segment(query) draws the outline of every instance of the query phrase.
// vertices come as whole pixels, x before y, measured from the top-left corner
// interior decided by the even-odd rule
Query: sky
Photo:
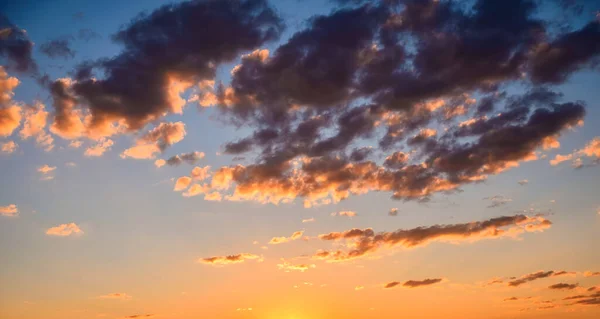
[[[600,314],[600,255],[594,245],[600,241],[600,90],[600,3],[596,0],[460,0],[262,0],[136,1],[0,0],[0,319],[158,318],[184,319],[199,318],[313,319],[328,318],[598,318]]]

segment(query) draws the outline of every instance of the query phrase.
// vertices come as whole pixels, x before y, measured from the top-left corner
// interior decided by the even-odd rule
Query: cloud
[[[186,134],[185,125],[183,122],[175,122],[173,123],[162,123],[160,124],[137,139],[136,144],[130,148],[125,150],[121,155],[122,158],[147,159],[153,159],[157,154],[165,151],[165,149],[174,144],[182,141]]]
[[[110,150],[114,143],[112,139],[101,138],[103,139],[98,140],[95,145],[88,147],[84,153],[85,156],[90,157],[99,157],[103,155],[106,151]]]
[[[111,294],[102,295],[97,298],[102,299],[112,299],[129,300],[133,298],[129,295],[125,293],[109,293]]]
[[[535,281],[535,280],[547,278],[560,276],[567,275],[572,275],[573,273],[565,271],[540,271],[533,273],[522,276],[517,279],[512,280],[508,282],[508,286],[513,287],[517,287],[529,282]]]
[[[74,235],[83,234],[83,232],[79,227],[79,226],[74,223],[71,223],[67,224],[61,224],[61,225],[49,228],[46,232],[47,235],[54,236],[64,237]]]
[[[529,184],[529,180],[525,179],[521,180],[518,182],[519,185],[524,186],[528,184]]]
[[[573,284],[561,283],[557,283],[559,284],[555,284],[548,287],[548,289],[555,290],[572,290],[580,286],[578,285],[580,284]]]
[[[439,278],[434,278],[436,279],[415,280],[411,280],[407,281],[403,284],[403,287],[414,288],[436,284],[442,282],[443,279]]]
[[[269,242],[269,244],[273,245],[286,243],[292,241],[296,240],[301,238],[304,232],[305,231],[296,231],[289,237],[273,237]]]
[[[6,16],[2,15],[0,17],[0,55],[7,63],[5,66],[10,70],[24,73],[28,72],[33,73],[37,72],[37,66],[32,57],[33,42],[29,39],[25,30],[19,28],[10,22]]]
[[[182,191],[188,188],[188,187],[192,181],[192,179],[191,178],[187,176],[184,176],[177,179],[174,187],[174,191]]]
[[[256,260],[260,261],[262,258],[258,255],[247,253],[242,253],[242,254],[223,256],[218,256],[200,259],[198,262],[210,265],[218,266],[219,265],[227,265],[241,263],[245,262],[247,260]]]
[[[191,176],[193,180],[201,181],[205,180],[210,177],[210,166],[207,166],[203,167],[194,167],[194,168],[191,173]]]
[[[165,165],[166,165],[166,161],[162,159],[159,159],[155,161],[154,164],[157,168],[159,168]]]
[[[572,154],[566,155],[562,156],[564,155],[557,154],[554,159],[550,161],[550,164],[553,166],[559,165],[561,163],[567,161],[569,161],[573,159],[573,155]]]
[[[550,164],[554,166],[558,165],[563,162],[572,161],[572,166],[577,169],[590,166],[595,166],[600,164],[600,137],[596,137],[586,144],[582,149],[573,151],[571,154],[563,155],[560,154],[556,155],[554,159],[550,161]],[[592,157],[592,162],[588,164],[584,164],[583,159],[585,157]]]
[[[205,157],[205,153],[201,152],[195,151],[196,152],[184,153],[170,157],[164,163],[170,166],[178,166],[185,162],[186,163],[193,165],[197,163],[197,162]]]
[[[66,161],[65,166],[72,167],[74,167],[78,165],[74,162],[67,162]]]
[[[16,77],[9,77],[4,67],[0,66],[0,137],[5,137],[10,136],[19,125],[22,117],[21,112],[21,107],[13,103],[12,100],[14,94],[13,90],[21,83]]]
[[[53,59],[56,58],[62,58],[66,59],[75,57],[75,51],[71,47],[71,43],[72,37],[63,37],[47,41],[41,44],[39,49],[41,53]]]
[[[45,165],[38,167],[37,171],[42,174],[47,175],[45,174],[49,174],[54,171],[55,171],[57,167],[53,166],[52,167],[46,164]]]
[[[214,80],[218,65],[232,61],[242,53],[277,38],[283,29],[282,21],[265,0],[243,0],[239,1],[194,1],[165,5],[145,15],[139,15],[112,36],[113,40],[122,46],[122,51],[111,57],[82,63],[73,71],[76,78],[70,97],[77,101],[91,116],[88,127],[92,128],[121,120],[129,130],[137,130],[169,113],[182,114],[185,101],[179,95],[202,80]],[[172,25],[178,25],[177,30],[173,29]],[[100,77],[96,73],[105,75]]]
[[[146,318],[153,317],[156,315],[152,314],[137,314],[133,315],[126,316],[123,318],[129,319]]]
[[[351,218],[357,216],[357,213],[353,211],[338,211],[340,212],[335,212],[330,215],[332,216],[349,217]]]
[[[0,144],[0,151],[1,153],[10,154],[16,151],[18,147],[18,143],[17,145],[14,141],[7,141],[9,142],[1,143]]]
[[[389,289],[389,288],[393,288],[401,284],[400,282],[391,282],[386,284],[385,283],[384,288]]]
[[[518,301],[529,300],[533,298],[531,297],[509,297],[511,298],[507,298],[503,300],[504,302],[511,301]]]
[[[76,140],[69,142],[69,147],[74,148],[78,148],[82,146],[83,142]]]
[[[303,223],[312,223],[316,221],[317,220],[313,217],[310,218],[301,220],[303,221],[301,222]]]
[[[0,214],[1,216],[5,216],[12,217],[18,215],[19,212],[17,207],[15,204],[11,204],[7,206],[0,206]]]
[[[353,289],[356,291],[363,290],[364,288],[364,286],[357,286]]]
[[[600,276],[600,272],[585,271],[584,274],[585,277],[593,277]]]
[[[486,208],[494,208],[502,206],[507,204],[508,203],[512,202],[512,200],[513,199],[502,196],[496,195],[498,196],[488,197],[484,198],[484,200],[490,200],[492,203]]]
[[[303,272],[313,268],[316,268],[316,265],[312,264],[292,264],[284,260],[281,264],[277,264],[277,268],[280,270],[284,270],[286,272],[296,271]]]
[[[426,245],[433,242],[450,242],[454,243],[467,242],[473,242],[485,239],[491,239],[509,237],[515,238],[521,233],[542,231],[551,227],[552,223],[548,220],[540,216],[531,217],[523,215],[505,216],[482,221],[462,224],[438,225],[427,227],[421,227],[405,230],[401,229],[393,232],[384,232],[376,233],[371,229],[354,229],[344,232],[335,232],[318,236],[319,239],[326,241],[348,239],[352,241],[348,251],[339,250],[335,251],[318,251],[312,258],[326,260],[330,262],[336,262],[350,260],[374,253],[380,249],[397,247],[412,248]]]
[[[398,212],[398,208],[393,208],[389,210],[388,215],[391,216],[397,216],[399,211]]]
[[[26,140],[30,138],[35,138],[37,145],[43,148],[47,151],[51,151],[54,147],[54,140],[52,136],[45,131],[45,129],[49,112],[45,111],[45,106],[41,103],[37,102],[32,106],[24,109],[24,121],[23,126],[19,133],[21,139]]]

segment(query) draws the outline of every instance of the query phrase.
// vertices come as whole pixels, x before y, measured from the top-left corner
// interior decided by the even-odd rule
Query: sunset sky
[[[138,1],[0,0],[0,319],[164,318],[169,319],[222,318],[291,319],[368,318],[483,318],[600,318],[600,146],[600,0],[260,0]]]

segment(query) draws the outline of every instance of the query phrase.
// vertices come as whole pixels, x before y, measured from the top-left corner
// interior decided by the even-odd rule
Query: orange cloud
[[[24,140],[34,137],[37,145],[43,148],[47,151],[51,151],[54,147],[54,139],[45,130],[49,113],[45,110],[45,106],[41,103],[38,102],[32,107],[25,109],[24,118],[25,118],[23,126],[19,133],[21,138]]]
[[[573,154],[563,155],[557,154],[554,159],[550,161],[550,163],[553,167],[554,166],[558,165],[563,162],[572,160],[573,158]]]
[[[187,176],[184,176],[177,179],[174,187],[174,191],[182,191],[186,189],[190,184],[192,181],[192,179],[191,178]]]
[[[194,167],[194,168],[191,173],[191,177],[195,180],[199,180],[201,181],[206,179],[211,176],[209,171],[211,167],[210,166],[206,166],[204,167]]]
[[[16,205],[15,204],[11,204],[7,206],[0,206],[0,215],[2,216],[6,216],[10,217],[15,216],[18,214],[18,209]]]
[[[332,240],[349,239],[353,242],[349,246],[350,250],[346,252],[341,250],[333,251],[319,251],[312,258],[326,260],[330,262],[343,261],[362,257],[375,252],[383,247],[392,248],[398,246],[408,248],[423,246],[435,241],[442,242],[472,242],[481,240],[508,237],[515,237],[522,233],[542,231],[551,227],[552,223],[548,220],[540,216],[530,217],[523,215],[515,215],[495,218],[480,222],[474,222],[462,224],[444,225],[438,225],[427,227],[422,227],[406,230],[398,230],[394,232],[388,232],[374,233],[372,229],[353,229],[345,232],[324,234],[317,236],[322,240]]]
[[[83,232],[79,227],[79,226],[74,223],[70,223],[68,224],[62,224],[58,226],[50,228],[46,231],[47,235],[63,237],[79,234],[83,234]]]
[[[165,165],[166,165],[166,161],[162,159],[159,159],[155,161],[154,164],[157,168],[159,168]]]
[[[584,274],[585,277],[593,277],[600,276],[600,272],[585,271]]]
[[[277,264],[278,269],[287,272],[295,271],[304,272],[312,268],[316,268],[316,265],[312,264],[297,264],[295,265],[290,263],[286,261],[282,261],[284,262],[280,264]]]
[[[52,167],[46,164],[38,168],[37,171],[43,174],[48,174],[56,170],[56,167]]]
[[[21,117],[21,107],[15,105],[11,105],[12,99],[14,95],[13,91],[20,83],[18,79],[14,77],[9,77],[5,71],[4,67],[0,66],[0,137],[6,137],[11,135],[16,128],[20,125]]]
[[[241,263],[245,262],[247,260],[261,260],[261,257],[257,255],[248,253],[242,253],[242,254],[223,256],[218,256],[200,259],[198,262],[210,265],[227,265]]]
[[[304,231],[296,231],[289,237],[273,237],[269,242],[269,244],[273,245],[285,243],[296,240],[302,237]]]
[[[157,126],[143,135],[137,140],[135,145],[122,152],[121,158],[146,159],[153,159],[157,154],[162,152],[170,146],[183,140],[186,134],[185,125],[183,122],[175,122],[173,123],[162,123]]]
[[[356,212],[352,211],[342,211],[338,212],[335,212],[330,215],[332,216],[336,216],[351,217],[349,218],[354,217],[358,215]]]
[[[11,153],[15,152],[18,147],[18,143],[17,145],[14,141],[9,141],[5,143],[0,143],[0,152],[7,154],[11,154]]]
[[[139,144],[141,145],[136,145],[125,150],[121,153],[120,158],[146,159],[153,159],[156,155],[156,154],[160,152],[158,145],[154,144]]]
[[[101,156],[112,147],[114,143],[111,139],[101,138],[95,145],[88,148],[84,153],[85,156],[90,157],[97,157]]]
[[[316,221],[315,218],[311,217],[312,218],[304,219],[303,218],[302,223],[311,223]]]

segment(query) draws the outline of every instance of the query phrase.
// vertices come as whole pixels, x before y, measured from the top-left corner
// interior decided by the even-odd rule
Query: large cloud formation
[[[168,113],[181,113],[186,101],[180,97],[181,93],[200,81],[213,79],[218,65],[235,59],[243,52],[252,49],[278,37],[283,28],[281,20],[264,0],[236,0],[209,1],[191,1],[164,6],[148,14],[138,16],[116,34],[112,39],[125,47],[121,53],[111,58],[84,63],[75,72],[74,81],[69,85],[63,81],[57,81],[48,84],[52,91],[61,94],[53,94],[56,115],[56,119],[67,117],[72,108],[64,107],[65,102],[75,102],[90,114],[89,128],[94,128],[121,121],[129,130],[136,130]],[[106,75],[102,79],[95,76],[96,69]]]
[[[421,227],[405,230],[401,229],[393,232],[384,232],[376,233],[371,229],[353,229],[343,232],[337,232],[319,235],[318,238],[324,241],[333,241],[346,240],[350,242],[347,251],[341,250],[330,251],[322,250],[313,255],[313,258],[334,262],[344,261],[359,258],[371,254],[385,247],[392,248],[397,246],[411,248],[426,245],[432,242],[453,242],[474,241],[506,237],[514,237],[525,232],[531,232],[542,231],[551,227],[552,223],[548,220],[540,216],[529,217],[524,215],[516,215],[494,218],[479,222],[474,222],[462,224],[438,225],[427,227]]]
[[[28,37],[25,31],[12,24],[10,20],[1,13],[0,14],[0,61],[5,61],[4,65],[11,71],[24,72],[37,72],[37,66],[32,57],[33,43]]]

